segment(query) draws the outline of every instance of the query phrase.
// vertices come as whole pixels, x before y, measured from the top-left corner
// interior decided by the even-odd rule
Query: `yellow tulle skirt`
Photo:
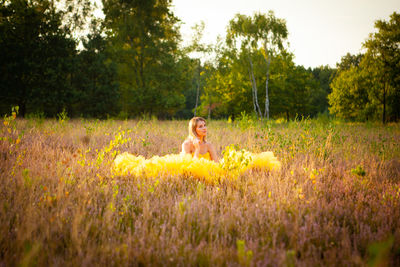
[[[142,156],[136,156],[126,152],[119,155],[114,159],[113,171],[116,175],[142,177],[177,176],[192,177],[208,183],[214,183],[223,179],[234,179],[245,172],[251,170],[258,170],[263,171],[276,170],[280,169],[281,164],[277,159],[272,152],[253,153],[243,150],[238,151],[233,149],[229,149],[224,151],[224,157],[218,163],[207,159],[207,157],[202,157],[194,159],[191,154],[171,154],[163,156],[157,156],[147,159]]]

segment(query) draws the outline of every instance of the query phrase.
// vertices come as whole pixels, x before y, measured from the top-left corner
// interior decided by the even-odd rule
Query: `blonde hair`
[[[187,139],[192,141],[197,138],[200,139],[196,132],[196,128],[197,128],[199,122],[202,121],[205,123],[206,123],[206,120],[204,118],[200,117],[193,117],[189,122],[188,130],[189,134]],[[206,138],[204,135],[203,141],[206,142]]]

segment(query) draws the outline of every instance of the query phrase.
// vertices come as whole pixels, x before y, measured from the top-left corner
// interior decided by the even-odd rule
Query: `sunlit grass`
[[[130,120],[126,121],[70,120],[16,119],[11,115],[3,121],[0,131],[0,252],[0,265],[182,265],[298,265],[302,266],[333,265],[400,264],[400,124],[353,124],[330,121],[305,120],[288,122],[278,121],[263,123],[251,121],[240,122],[208,121],[209,139],[216,147],[219,154],[229,145],[254,152],[273,151],[282,164],[279,172],[247,171],[236,179],[222,180],[212,185],[190,177],[164,175],[146,178],[112,173],[112,166],[115,155],[126,152],[150,158],[179,152],[181,144],[187,134],[187,121]]]

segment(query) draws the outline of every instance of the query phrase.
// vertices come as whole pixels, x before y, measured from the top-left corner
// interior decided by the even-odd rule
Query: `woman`
[[[155,177],[165,175],[181,175],[187,177],[192,177],[210,183],[214,183],[220,179],[229,179],[234,178],[249,169],[260,170],[268,170],[279,169],[281,164],[271,152],[252,153],[245,150],[236,151],[232,147],[225,150],[226,157],[219,162],[218,157],[213,145],[206,140],[207,134],[206,122],[204,118],[198,117],[193,117],[189,123],[189,135],[182,145],[182,152],[179,154],[172,154],[161,156],[156,156],[146,159],[142,156],[136,156],[126,152],[119,155],[115,158],[113,169],[115,175],[131,175],[139,177]]]
[[[218,158],[214,146],[210,143],[206,141],[207,131],[206,122],[204,118],[200,117],[195,117],[190,120],[189,125],[189,135],[187,139],[183,142],[182,147],[182,154],[191,154],[195,159],[202,158],[218,162]]]

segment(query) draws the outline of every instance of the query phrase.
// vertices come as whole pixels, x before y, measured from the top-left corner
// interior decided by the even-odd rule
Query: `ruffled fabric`
[[[204,154],[198,154],[198,158],[200,159],[201,158],[209,160],[211,160],[211,157],[209,152],[208,152]],[[192,156],[194,156],[194,153],[192,153]]]
[[[114,161],[113,170],[116,175],[142,177],[175,176],[179,175],[186,177],[192,177],[208,183],[214,183],[223,179],[232,179],[236,178],[241,174],[249,170],[276,170],[280,168],[281,164],[273,154],[273,152],[252,153],[244,150],[238,151],[233,149],[229,149],[224,152],[224,158],[218,163],[207,159],[207,153],[195,160],[190,154],[171,154],[163,156],[155,156],[146,160],[143,156],[136,156],[126,152],[117,156]]]

